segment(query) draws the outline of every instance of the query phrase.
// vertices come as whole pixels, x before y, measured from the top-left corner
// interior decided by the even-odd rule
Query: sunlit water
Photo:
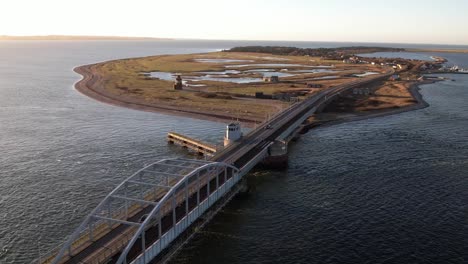
[[[290,167],[286,172],[256,172],[250,180],[255,191],[245,198],[234,200],[173,262],[178,263],[423,263],[431,262],[462,263],[463,242],[466,237],[466,211],[463,204],[468,190],[468,136],[466,131],[468,126],[468,76],[452,75],[456,82],[444,82],[425,86],[421,92],[432,107],[413,112],[313,130],[290,148]],[[157,42],[63,42],[0,42],[0,206],[0,263],[27,263],[60,242],[70,233],[110,190],[144,164],[164,158],[186,155],[179,148],[168,146],[165,141],[166,132],[174,130],[216,143],[221,140],[224,124],[129,110],[100,103],[77,93],[72,86],[80,77],[71,70],[78,65],[117,58],[163,54],[201,52],[226,48],[247,43],[237,42],[169,41]],[[467,56],[450,54],[459,66],[468,66]],[[277,43],[283,45],[315,47],[316,43]]]

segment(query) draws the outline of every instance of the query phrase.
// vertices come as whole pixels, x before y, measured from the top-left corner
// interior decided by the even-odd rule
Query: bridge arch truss
[[[178,159],[165,159],[151,164],[138,171],[120,184],[102,200],[100,204],[92,211],[61,247],[61,248],[42,262],[55,264],[88,262],[97,263],[102,263],[110,261],[117,263],[146,263],[155,257],[162,251],[204,213],[213,204],[226,194],[240,179],[239,170],[233,166],[225,163],[200,160]]]

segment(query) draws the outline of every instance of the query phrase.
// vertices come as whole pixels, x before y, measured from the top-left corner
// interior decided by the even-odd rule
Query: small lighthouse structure
[[[177,75],[174,85],[174,90],[182,90],[183,88],[183,84],[182,80],[181,75]]]
[[[240,123],[236,123],[238,122],[234,123],[231,123],[227,125],[224,140],[224,145],[225,147],[242,138],[242,134],[241,127]]]

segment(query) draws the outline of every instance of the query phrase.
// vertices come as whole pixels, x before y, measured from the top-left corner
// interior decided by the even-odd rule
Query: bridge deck
[[[210,161],[190,160],[178,159],[176,160],[164,160],[146,167],[130,177],[115,189],[88,217],[75,233],[67,246],[62,249],[61,256],[55,263],[97,263],[106,262],[121,251],[128,243],[142,223],[146,216],[157,206],[162,207],[158,211],[162,223],[160,232],[165,232],[169,228],[164,219],[171,219],[171,214],[178,215],[174,219],[180,218],[179,208],[189,195],[193,198],[194,193],[199,195],[201,199],[204,199],[203,189],[212,184],[224,183],[226,179],[218,176],[224,172],[228,178],[232,177],[232,169],[225,170],[223,165],[222,172],[215,170],[200,170],[200,168],[219,165]],[[178,192],[174,193],[170,204],[162,204],[162,199],[183,180],[191,182],[184,188],[179,187]],[[51,257],[42,260],[42,263],[53,263],[56,256],[54,253]],[[180,190],[187,190],[186,194]],[[148,243],[155,240],[148,239]]]
[[[234,168],[245,168],[240,172],[241,176],[251,169],[275,139],[289,130],[320,105],[330,100],[330,98],[348,89],[386,78],[393,74],[393,69],[384,74],[365,78],[320,92],[302,102],[293,105],[247,135],[240,141],[217,153],[210,161],[166,160],[152,164],[139,171],[126,180],[107,196],[74,233],[60,251],[50,255],[56,259],[50,258],[42,263],[120,263],[129,262],[136,258],[141,263],[147,263],[150,257],[169,245],[172,240],[186,228],[218,199],[218,191],[222,196],[234,185],[232,178],[240,179],[234,173]],[[150,253],[146,248],[153,247]],[[159,249],[153,248],[158,243]]]

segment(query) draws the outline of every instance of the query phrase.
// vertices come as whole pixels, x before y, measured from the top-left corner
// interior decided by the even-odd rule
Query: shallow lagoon
[[[206,85],[200,84],[195,85],[187,82],[195,81],[212,81],[234,83],[247,83],[262,82],[263,80],[262,78],[254,77],[232,77],[232,74],[241,74],[241,71],[227,70],[226,71],[212,72],[199,72],[202,73],[206,73],[206,75],[198,76],[191,76],[183,77],[183,81],[184,85],[196,87],[201,87]],[[162,72],[150,72],[149,75],[150,77],[168,81],[175,81],[176,73]],[[294,76],[294,74],[284,72],[274,71],[258,71],[264,77],[278,76],[279,77],[287,77]],[[256,72],[252,70],[250,71],[245,71],[252,74]]]
[[[366,76],[378,74],[378,72],[366,72],[362,74],[354,74],[354,76],[361,77],[366,77]]]
[[[237,68],[254,67],[316,67],[314,66],[310,66],[299,64],[294,64],[276,63],[268,63],[264,64],[250,64],[232,65],[227,65],[224,67],[229,68]]]
[[[195,61],[205,63],[225,63],[242,62],[254,62],[253,60],[249,60],[235,59],[195,59]]]

